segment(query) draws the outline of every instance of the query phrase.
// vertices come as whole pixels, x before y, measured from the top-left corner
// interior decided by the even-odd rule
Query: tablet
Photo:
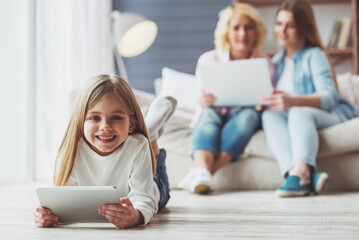
[[[214,106],[254,106],[259,104],[262,95],[271,94],[272,92],[272,87],[270,73],[267,59],[263,58],[254,58],[256,59],[234,60],[224,63],[215,63],[200,65],[199,68],[199,78],[201,87],[205,92],[212,93],[217,99]]]
[[[98,208],[104,204],[120,204],[120,198],[116,187],[112,186],[68,186],[64,187],[39,187],[35,189],[41,206],[51,209],[53,213],[59,217],[60,223],[97,222],[108,222],[107,219],[98,213]]]

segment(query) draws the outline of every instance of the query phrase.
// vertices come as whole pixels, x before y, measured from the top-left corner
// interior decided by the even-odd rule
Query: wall
[[[217,15],[220,10],[231,3],[231,0],[222,1],[214,0],[117,0],[113,0],[113,8],[122,11],[130,11],[138,13],[157,23],[158,27],[158,35],[153,45],[144,53],[136,57],[124,59],[126,68],[131,85],[135,88],[148,91],[153,93],[153,80],[161,76],[161,68],[168,67],[181,71],[189,73],[194,73],[198,57],[204,52],[213,49],[213,32],[215,28],[217,20]]]
[[[122,11],[131,11],[141,14],[157,23],[159,30],[157,38],[152,46],[144,53],[136,57],[124,59],[127,72],[131,85],[135,88],[151,92],[153,92],[153,80],[161,76],[161,68],[168,67],[181,71],[194,74],[197,59],[204,52],[214,48],[213,39],[213,33],[218,19],[217,15],[220,10],[233,2],[230,0],[224,0],[220,1],[216,0],[113,0],[113,8]],[[332,28],[335,19],[351,15],[350,5],[345,3],[343,4],[333,4],[317,5],[313,6],[320,32],[324,43],[326,44],[329,38]],[[266,22],[269,34],[265,49],[275,49],[276,47],[272,32],[276,7],[260,7],[259,10]],[[337,72],[340,73],[351,71],[352,61],[345,61],[337,67]]]

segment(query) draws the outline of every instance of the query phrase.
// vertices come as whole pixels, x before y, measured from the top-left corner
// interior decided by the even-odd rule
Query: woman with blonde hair
[[[231,107],[213,107],[217,97],[207,92],[201,91],[199,101],[202,108],[201,114],[193,130],[192,138],[193,146],[193,158],[195,166],[179,184],[179,187],[194,193],[205,193],[212,189],[211,182],[211,175],[230,162],[238,160],[240,155],[253,133],[258,129],[260,121],[259,113],[253,108]],[[263,21],[258,12],[253,6],[245,3],[236,3],[222,10],[219,14],[219,18],[214,35],[215,50],[207,52],[200,56],[197,64],[197,68],[204,64],[226,62],[233,60],[256,58],[266,58],[270,67],[271,74],[274,78],[274,67],[268,57],[263,54],[261,50],[266,38],[267,31]],[[196,71],[196,76],[198,79],[198,71]]]
[[[174,110],[176,103],[174,99],[169,97],[158,98],[151,104],[145,121],[134,95],[129,85],[119,76],[99,75],[89,80],[79,93],[64,137],[58,152],[54,177],[54,186],[116,186],[121,197],[120,204],[107,204],[100,206],[98,210],[101,215],[118,228],[127,228],[142,224],[147,224],[158,210],[164,208],[169,198],[169,186],[165,163],[166,153],[164,149],[158,149],[157,139],[163,125]],[[34,210],[34,221],[37,227],[43,227],[54,226],[62,221],[47,208],[39,206]],[[149,135],[146,128],[150,129]]]
[[[279,197],[304,196],[312,193],[319,194],[322,190],[328,178],[328,174],[321,172],[315,173],[316,159],[319,145],[318,130],[343,122],[358,116],[357,110],[340,95],[336,88],[335,71],[321,41],[312,8],[309,2],[302,0],[286,0],[279,7],[276,14],[274,31],[276,39],[282,50],[271,59],[276,66],[277,74],[274,84],[275,88],[273,94],[262,97],[261,105],[266,109],[262,115],[262,123],[268,145],[279,164],[282,175],[286,178],[286,182],[275,192]]]

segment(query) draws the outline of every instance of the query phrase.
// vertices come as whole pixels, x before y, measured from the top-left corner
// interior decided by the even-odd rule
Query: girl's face
[[[233,16],[229,22],[228,39],[230,45],[231,51],[252,51],[256,43],[257,35],[255,23],[252,19],[245,15],[237,12],[234,12]]]
[[[289,11],[285,10],[282,10],[277,14],[274,29],[275,36],[279,45],[287,48],[288,47],[294,48],[299,47],[300,43],[298,35],[298,31],[294,18],[293,13]]]
[[[134,131],[135,127],[135,121],[130,119],[129,115],[125,111],[118,98],[114,93],[109,93],[90,109],[88,111],[85,117],[84,126],[84,132],[85,138],[95,152],[102,156],[106,156],[112,153],[127,139],[128,135]]]

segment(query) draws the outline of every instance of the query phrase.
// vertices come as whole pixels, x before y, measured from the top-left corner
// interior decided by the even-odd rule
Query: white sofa
[[[330,177],[327,185],[325,191],[344,191],[359,190],[359,117],[350,121],[330,127],[319,132],[320,140],[320,147],[317,162],[318,170],[327,172]],[[254,134],[237,162],[229,164],[217,172],[213,178],[213,183],[216,190],[269,190],[276,189],[284,181],[280,174],[278,165],[268,147],[262,129]],[[191,129],[188,125],[189,121],[184,116],[193,114],[193,109],[189,110],[183,116],[183,106],[179,105],[179,109],[169,121],[163,134],[159,141],[160,147],[164,147],[167,152],[167,168],[170,184],[172,188],[176,188],[179,181],[185,176],[192,166],[191,151]],[[340,90],[343,96],[359,108],[359,76],[353,76],[348,74],[338,78]],[[136,91],[136,95],[141,106],[145,107],[153,100],[155,96],[144,92]],[[186,95],[185,91],[181,93]]]

